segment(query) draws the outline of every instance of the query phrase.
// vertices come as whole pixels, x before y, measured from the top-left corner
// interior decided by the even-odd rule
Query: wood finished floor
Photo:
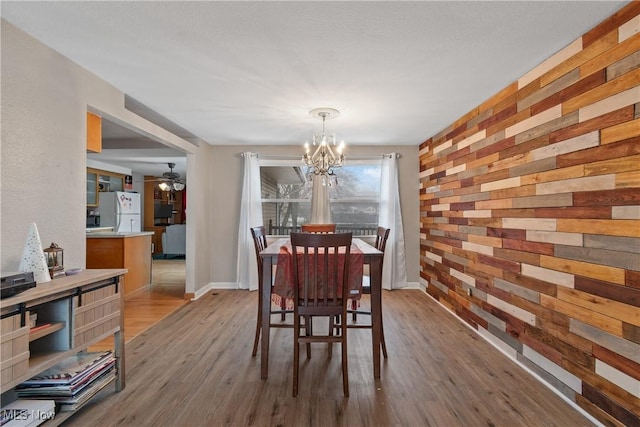
[[[185,260],[154,260],[152,267],[152,286],[141,289],[125,296],[124,310],[125,336],[125,343],[129,343],[133,339],[181,307],[189,302],[184,299],[185,281]],[[90,351],[100,351],[113,349],[113,338],[111,337],[89,348]]]
[[[349,365],[350,399],[342,396],[339,346],[335,346],[330,360],[325,345],[313,345],[311,360],[301,359],[299,397],[291,397],[292,330],[272,329],[269,379],[260,380],[260,357],[251,357],[258,293],[245,291],[213,291],[181,308],[132,340],[126,347],[127,387],[118,394],[110,388],[67,422],[68,426],[417,426],[591,426],[590,421],[448,313],[422,291],[404,290],[383,293],[385,329],[389,358],[383,362],[380,380],[373,379],[369,330],[349,330]]]

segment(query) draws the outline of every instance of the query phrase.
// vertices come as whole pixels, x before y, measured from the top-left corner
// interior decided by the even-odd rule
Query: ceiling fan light
[[[174,182],[173,185],[174,190],[177,191],[181,191],[185,188],[185,184],[178,182]]]
[[[169,191],[171,187],[167,183],[163,182],[161,183],[159,183],[158,186],[162,191]]]

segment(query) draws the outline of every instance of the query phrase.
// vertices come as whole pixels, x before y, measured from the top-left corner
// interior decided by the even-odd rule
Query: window
[[[311,209],[312,175],[307,167],[298,161],[260,159],[263,219],[268,235],[285,235],[293,231],[299,230],[301,224],[309,222]],[[379,160],[350,160],[347,165],[335,170],[335,176],[327,178],[331,203],[332,219],[337,225],[338,231],[351,231],[356,235],[366,235],[375,234],[378,223],[378,217],[381,168]]]

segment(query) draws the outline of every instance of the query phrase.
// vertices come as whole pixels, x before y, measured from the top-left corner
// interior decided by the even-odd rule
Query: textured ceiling
[[[602,21],[628,2],[612,1],[514,1],[510,2],[406,1],[289,2],[251,1],[96,2],[92,1],[54,2],[1,2],[1,13],[4,18],[202,140],[212,144],[302,144],[322,123],[307,114],[314,107],[333,107],[341,111],[341,116],[326,125],[349,144],[419,144],[424,141]]]

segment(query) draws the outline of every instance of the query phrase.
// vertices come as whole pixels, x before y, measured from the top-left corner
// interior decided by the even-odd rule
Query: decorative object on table
[[[31,223],[29,229],[22,257],[18,268],[20,272],[32,272],[36,283],[50,282],[51,278],[45,255],[42,249],[42,246],[37,227],[35,223]]]
[[[344,156],[343,152],[345,145],[343,140],[335,149],[335,153],[331,146],[336,146],[336,138],[335,134],[326,135],[325,130],[325,124],[326,120],[338,117],[341,113],[337,110],[332,108],[314,108],[309,113],[312,117],[321,118],[323,123],[321,134],[314,134],[312,140],[312,146],[317,147],[312,154],[309,142],[305,142],[305,152],[302,159],[304,164],[313,169],[313,173],[316,175],[330,176],[334,175],[333,169],[341,167],[344,162]]]
[[[80,268],[72,268],[70,269],[65,270],[65,275],[70,276],[68,275],[73,275],[77,274],[83,270]]]
[[[53,241],[50,246],[44,250],[45,255],[49,272],[51,278],[56,278],[65,275],[63,264],[64,259],[63,250],[60,246]]]

